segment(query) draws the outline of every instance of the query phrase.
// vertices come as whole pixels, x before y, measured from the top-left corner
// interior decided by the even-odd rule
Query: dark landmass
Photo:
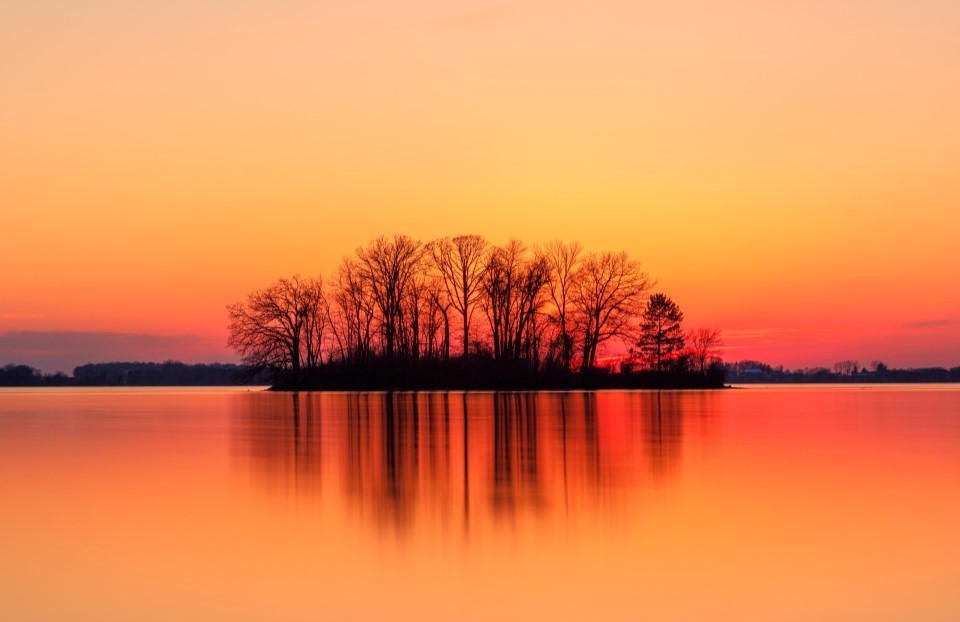
[[[186,364],[174,360],[161,363],[137,362],[116,362],[87,364],[74,368],[72,377],[62,373],[46,374],[30,366],[10,364],[0,368],[0,386],[12,387],[103,386],[229,386],[251,384],[270,384],[270,377],[264,373],[256,374],[249,367],[233,364]]]
[[[725,364],[727,382],[738,384],[763,383],[799,384],[804,383],[830,383],[845,384],[854,383],[943,383],[960,382],[960,366],[951,368],[937,367],[901,369],[888,367],[881,362],[873,362],[870,369],[859,367],[852,361],[839,362],[832,370],[825,367],[818,367],[793,370],[785,369],[781,366],[776,367],[757,361],[741,361],[736,363]]]
[[[724,368],[719,365],[711,367],[703,374],[691,371],[619,371],[594,369],[584,372],[537,368],[522,361],[502,361],[476,358],[423,362],[417,365],[391,364],[383,360],[375,360],[361,364],[341,361],[327,363],[309,371],[297,383],[278,377],[272,390],[340,390],[344,391],[391,390],[568,390],[591,389],[693,389],[722,388],[724,384]]]
[[[266,370],[260,371],[236,364],[206,364],[123,362],[87,364],[75,368],[71,377],[63,373],[45,374],[31,366],[10,364],[0,368],[0,387],[195,386],[271,385],[272,390],[348,391],[431,390],[565,390],[588,389],[689,389],[720,388],[724,386],[723,367],[715,366],[705,374],[691,372],[615,371],[593,370],[588,373],[581,373],[536,369],[519,362],[500,362],[491,360],[457,359],[441,363],[435,361],[411,367],[378,361],[362,364],[338,362],[326,364],[314,369],[299,382],[293,383]]]
[[[72,376],[63,373],[47,374],[28,365],[9,364],[0,368],[0,387],[141,386],[215,386],[270,385],[273,390],[347,391],[432,390],[555,390],[628,389],[693,389],[722,388],[724,384],[885,383],[960,383],[960,367],[888,368],[882,363],[869,370],[865,368],[837,371],[822,367],[791,370],[756,361],[743,361],[712,366],[704,374],[687,370],[657,371],[619,371],[599,369],[582,372],[534,368],[522,362],[508,362],[472,358],[424,362],[415,366],[388,364],[381,360],[365,363],[329,362],[309,371],[296,383],[272,372],[234,364],[189,364],[173,361],[160,363],[138,362],[91,363],[74,368]]]

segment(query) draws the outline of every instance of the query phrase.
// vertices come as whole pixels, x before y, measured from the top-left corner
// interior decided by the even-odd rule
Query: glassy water
[[[753,388],[708,392],[281,394],[232,389],[90,390],[0,390],[0,620],[870,620],[960,620],[960,390],[952,387],[823,387]]]

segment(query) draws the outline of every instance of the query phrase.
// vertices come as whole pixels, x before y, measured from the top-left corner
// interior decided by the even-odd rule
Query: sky
[[[687,325],[722,328],[726,360],[759,359],[789,368],[881,359],[891,366],[960,365],[960,114],[960,3],[936,0],[725,1],[649,2],[609,0],[532,2],[213,0],[125,1],[37,0],[0,4],[0,363],[22,361],[52,371],[91,361],[140,360],[228,361],[225,306],[285,275],[330,275],[342,257],[380,234],[404,233],[420,239],[474,232],[500,244],[515,236],[533,244],[559,239],[580,241],[588,250],[626,250],[685,311]]]

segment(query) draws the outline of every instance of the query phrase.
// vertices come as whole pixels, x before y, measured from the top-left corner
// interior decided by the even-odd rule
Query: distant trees
[[[833,367],[834,374],[842,375],[850,375],[858,370],[858,361],[854,360],[843,360],[835,363]]]
[[[591,370],[597,366],[598,355],[609,342],[618,347],[634,342],[642,321],[644,305],[653,281],[625,252],[585,253],[578,243],[553,242],[534,249],[515,239],[497,247],[478,235],[446,237],[424,243],[405,235],[380,236],[342,260],[335,275],[326,282],[296,276],[284,279],[249,295],[245,301],[228,306],[228,342],[252,368],[273,370],[281,383],[295,384],[317,373],[329,363],[357,366],[379,365],[384,369],[406,369],[450,359],[452,346],[465,361],[508,361],[512,369]],[[657,367],[679,346],[669,325],[659,336]],[[716,335],[711,333],[698,343],[701,371],[717,353]]]
[[[851,366],[845,365],[832,370],[825,367],[809,367],[790,370],[780,366],[775,368],[754,359],[723,364],[728,380],[737,383],[752,383],[756,382],[773,383],[919,383],[960,382],[960,367],[947,368],[941,367],[915,368],[892,368],[878,360],[872,361],[869,370],[861,368],[854,374]]]
[[[288,381],[299,381],[305,363],[312,367],[321,364],[324,337],[329,315],[321,278],[303,278],[298,275],[288,279],[284,277],[267,288],[251,293],[246,301],[228,305],[228,345],[240,354],[245,364],[257,371],[269,369]]]
[[[662,293],[654,293],[649,299],[643,312],[640,329],[640,339],[637,345],[641,355],[648,363],[651,368],[659,372],[665,370],[665,363],[672,360],[675,354],[679,353],[683,348],[685,343],[682,328],[683,313],[675,302]]]
[[[168,361],[161,363],[126,362],[92,363],[79,366],[73,369],[72,384],[83,386],[224,386],[242,384],[246,382],[265,384],[271,380],[268,373],[254,374],[250,370],[234,364],[187,364],[177,361]]]
[[[7,364],[0,368],[0,386],[42,386],[45,382],[44,374],[40,370],[27,365],[19,364]]]
[[[250,381],[264,384],[270,381],[269,377],[253,374],[249,370],[234,364],[187,364],[177,361],[167,361],[162,363],[124,362],[90,363],[75,367],[70,377],[60,371],[49,375],[29,366],[8,364],[0,368],[0,386],[159,386],[216,386],[235,385]]]

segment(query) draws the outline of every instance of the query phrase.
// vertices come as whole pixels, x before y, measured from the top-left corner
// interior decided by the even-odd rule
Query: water
[[[752,388],[709,392],[623,392],[503,394],[278,394],[233,389],[91,390],[0,390],[0,620],[817,620],[959,620],[960,603],[960,391],[952,387],[822,387]]]

